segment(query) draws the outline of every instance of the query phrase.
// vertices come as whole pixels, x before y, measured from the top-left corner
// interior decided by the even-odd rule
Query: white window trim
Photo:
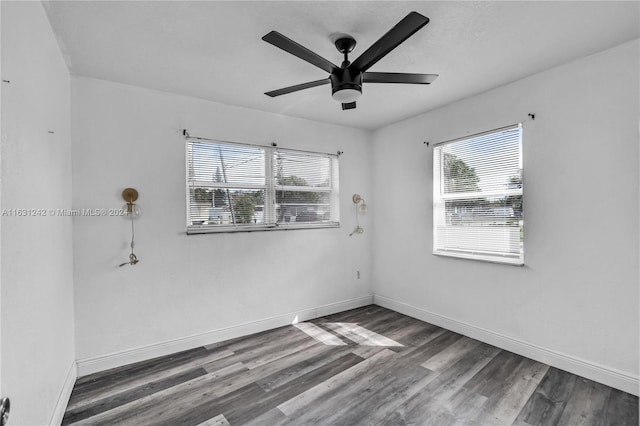
[[[479,192],[464,192],[443,194],[441,186],[442,184],[441,179],[434,174],[433,183],[433,205],[432,209],[433,215],[433,247],[432,254],[438,256],[480,261],[519,266],[524,266],[524,251],[521,246],[520,256],[516,257],[512,255],[502,254],[491,252],[475,250],[453,249],[437,248],[437,219],[436,210],[438,202],[455,199],[456,200],[478,198]],[[522,132],[522,123],[512,125],[458,138],[437,143],[434,147],[445,145],[511,129],[518,128]],[[524,188],[517,190],[490,191],[482,192],[480,196],[489,198],[500,196],[520,195],[524,198]],[[522,133],[520,135],[520,155],[519,162],[523,180],[524,182],[522,156]],[[435,171],[435,165],[436,157],[434,148],[432,162]]]
[[[227,233],[286,230],[340,228],[339,211],[339,191],[338,164],[339,154],[334,154],[277,147],[273,145],[271,146],[224,141],[217,139],[209,139],[187,136],[185,142],[186,190],[186,235],[191,235],[215,233]],[[194,183],[199,187],[203,187],[215,189],[227,189],[229,185],[212,182],[193,181],[189,179],[190,166],[189,153],[189,142],[205,142],[248,147],[256,147],[265,150],[265,185],[241,184],[233,184],[233,188],[242,189],[259,189],[265,191],[265,205],[275,205],[276,190],[293,191],[327,192],[332,195],[330,203],[336,205],[332,215],[334,220],[320,223],[275,223],[276,208],[265,209],[265,223],[259,224],[246,224],[212,225],[207,224],[197,225],[190,224],[190,190]],[[321,188],[298,186],[281,186],[276,184],[272,174],[273,170],[273,154],[277,151],[284,151],[322,156],[334,159],[330,164],[331,188]]]

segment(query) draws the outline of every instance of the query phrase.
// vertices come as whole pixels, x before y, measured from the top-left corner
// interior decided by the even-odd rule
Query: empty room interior
[[[637,425],[639,384],[640,188],[640,1],[7,1],[0,2],[1,57],[0,304],[0,424],[12,426],[69,425]]]

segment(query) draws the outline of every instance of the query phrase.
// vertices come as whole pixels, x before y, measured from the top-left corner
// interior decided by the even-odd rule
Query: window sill
[[[330,222],[328,223],[314,224],[310,223],[298,224],[262,225],[241,225],[237,226],[203,225],[199,225],[187,227],[187,235],[218,233],[258,232],[267,231],[281,231],[290,230],[311,229],[340,228],[340,222]]]
[[[432,254],[437,256],[450,257],[471,260],[493,263],[506,264],[514,266],[524,266],[524,258],[512,258],[501,256],[491,255],[478,253],[458,252],[452,251],[448,252],[438,251],[433,251]]]

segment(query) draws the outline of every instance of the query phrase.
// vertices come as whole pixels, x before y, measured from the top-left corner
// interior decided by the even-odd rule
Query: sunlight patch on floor
[[[292,324],[297,328],[316,340],[324,344],[332,346],[346,346],[346,343],[336,336],[314,324],[305,322],[305,323]]]
[[[394,347],[403,346],[403,345],[393,340],[353,323],[324,323],[323,325],[339,334],[360,345],[367,346],[379,346]]]

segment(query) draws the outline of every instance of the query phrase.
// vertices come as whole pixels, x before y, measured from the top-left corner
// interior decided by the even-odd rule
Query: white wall
[[[2,387],[3,396],[11,397],[10,425],[47,425],[57,414],[53,411],[64,407],[67,401],[57,404],[73,376],[74,352],[72,236],[71,218],[46,216],[48,217],[2,217],[1,247]],[[10,2],[2,1],[2,79],[11,81],[2,85],[1,195],[3,209],[53,209],[71,207],[70,100],[70,77],[43,9],[41,2]]]
[[[77,356],[81,360],[130,350],[289,313],[370,295],[370,231],[356,237],[347,237],[355,225],[352,193],[359,192],[366,198],[371,192],[371,132],[312,122],[92,79],[72,78],[73,208],[117,208],[124,205],[120,192],[128,186],[139,190],[142,215],[136,224],[136,253],[141,261],[137,266],[118,268],[128,257],[129,223],[120,217],[79,217],[74,220],[75,299]],[[281,231],[185,236],[185,165],[183,127],[192,135],[246,143],[267,144],[273,141],[282,147],[330,152],[343,151],[340,162],[341,227],[336,229]],[[362,272],[361,280],[355,279],[358,268]]]
[[[638,42],[630,43],[370,133],[85,78],[69,78],[40,3],[2,3],[2,77],[12,81],[2,87],[2,208],[119,208],[123,203],[119,194],[127,186],[138,188],[143,217],[136,223],[138,266],[117,268],[128,256],[129,223],[118,217],[74,217],[72,230],[70,217],[3,218],[1,240],[2,392],[12,398],[12,424],[43,424],[51,419],[73,359],[90,359],[367,296],[372,290],[386,299],[578,359],[638,378],[638,339]],[[276,141],[279,146],[331,152],[342,150],[340,179],[343,227],[334,229],[185,236],[184,127],[193,135],[260,144]],[[431,256],[431,150],[421,142],[447,139],[517,122],[533,111],[537,120],[524,123],[526,266],[522,268]],[[348,238],[355,223],[352,193],[361,193],[372,208],[362,222],[366,234]],[[69,104],[73,142],[69,143]],[[74,356],[74,307],[76,334]]]
[[[639,281],[638,222],[638,144],[639,46],[637,40],[378,130],[374,133],[372,218],[374,230],[373,264],[374,292],[390,302],[460,324],[470,324],[478,331],[483,330],[561,354],[638,380],[638,285]],[[527,119],[527,113],[536,113],[535,121],[524,122],[525,232],[525,267],[492,264],[432,255],[432,151],[422,141],[436,142],[496,128]]]

